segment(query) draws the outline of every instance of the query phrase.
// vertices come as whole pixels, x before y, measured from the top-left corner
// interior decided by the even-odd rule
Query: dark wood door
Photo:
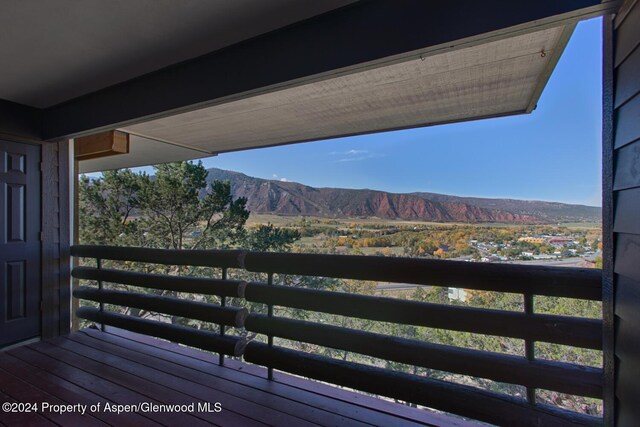
[[[1,282],[0,295],[0,347],[39,336],[41,331],[41,248],[40,239],[41,219],[40,146],[9,142],[0,140],[0,278]]]

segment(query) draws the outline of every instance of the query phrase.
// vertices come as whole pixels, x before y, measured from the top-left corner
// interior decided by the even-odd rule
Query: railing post
[[[223,266],[222,271],[222,280],[226,280],[227,278],[227,268]],[[224,366],[224,354],[220,353],[219,356],[219,366]],[[220,303],[221,308],[226,306],[226,296],[221,296]],[[225,326],[221,324],[220,325],[220,335],[223,336],[225,335]]]
[[[267,314],[269,318],[273,318],[273,306],[274,305],[270,304],[266,307],[268,308],[268,312]],[[273,273],[268,273],[268,280],[267,285],[272,287],[273,283]],[[268,366],[268,380],[273,380],[273,368],[270,366]],[[269,333],[268,338],[268,344],[269,348],[273,347],[273,335]]]
[[[529,293],[524,293],[524,308],[525,314],[530,315],[534,315],[534,296]],[[530,361],[535,361],[535,341],[529,340],[525,340],[525,354],[526,358]],[[536,403],[536,388],[527,387],[527,400],[530,404],[535,405]]]
[[[101,258],[96,258],[96,267],[99,271],[101,269],[102,261],[101,263]],[[100,301],[99,306],[99,311],[102,312],[104,311],[104,303]],[[98,288],[99,290],[103,290],[103,283],[100,279],[98,282]],[[105,325],[101,324],[100,328],[103,333],[105,330]]]

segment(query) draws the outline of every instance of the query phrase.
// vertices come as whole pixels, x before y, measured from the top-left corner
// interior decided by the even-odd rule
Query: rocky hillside
[[[412,193],[413,195],[436,202],[445,203],[462,203],[489,209],[495,209],[504,210],[518,214],[532,215],[543,219],[548,222],[601,222],[601,208],[592,206],[560,203],[556,202],[504,199],[465,197],[446,195],[434,193]]]
[[[240,173],[209,168],[209,180],[230,180],[234,197],[246,197],[248,201],[248,208],[251,212],[258,213],[295,216],[299,215],[334,218],[362,217],[447,222],[467,222],[471,223],[492,222],[528,224],[545,223],[564,221],[598,221],[600,208],[557,203],[496,199],[466,198],[428,193],[398,194],[372,190],[362,190],[327,188],[316,188],[297,183],[253,178]]]

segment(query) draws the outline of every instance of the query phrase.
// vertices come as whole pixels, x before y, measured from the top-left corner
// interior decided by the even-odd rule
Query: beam
[[[598,0],[540,0],[533,2],[514,2],[510,0],[427,2],[423,0],[369,0],[359,2],[287,27],[98,91],[49,108],[44,113],[44,135],[46,139],[77,136],[127,125],[257,95],[405,60],[475,45],[605,14],[617,7],[617,2],[602,3]]]
[[[42,110],[21,104],[1,99],[0,100],[0,136],[13,140],[26,141],[41,140],[42,134]]]
[[[110,130],[110,131],[104,132],[82,137],[76,138],[74,148],[74,158],[79,161],[99,158],[122,154],[129,154],[130,141],[129,134],[123,132]]]

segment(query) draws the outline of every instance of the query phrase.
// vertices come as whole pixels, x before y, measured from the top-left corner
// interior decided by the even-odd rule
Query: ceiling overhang
[[[192,160],[211,156],[210,152],[188,148],[165,141],[143,137],[138,135],[130,135],[129,153],[125,154],[117,154],[105,157],[79,161],[78,173],[88,173],[109,170],[159,164],[168,162]]]
[[[0,70],[0,98],[38,108],[47,108],[96,91],[118,84],[181,62],[187,61],[349,4],[356,0],[181,0],[177,1],[141,0],[5,0],[0,3],[0,54],[4,62]]]
[[[367,0],[357,2],[334,0],[330,12],[319,10],[316,16],[216,50],[41,109],[0,102],[21,120],[20,126],[8,130],[23,138],[38,134],[45,140],[56,140],[120,128],[169,146],[206,154],[441,123],[531,112],[576,21],[615,11],[616,1],[580,0],[541,0],[530,2],[457,0],[445,2]],[[8,132],[1,120],[0,134]],[[122,161],[127,155],[113,156]]]
[[[267,93],[125,127],[121,130],[179,144],[214,154],[218,153],[399,129],[526,113],[533,111],[544,87],[573,30],[573,25],[556,27],[443,53],[413,57],[405,61]]]

